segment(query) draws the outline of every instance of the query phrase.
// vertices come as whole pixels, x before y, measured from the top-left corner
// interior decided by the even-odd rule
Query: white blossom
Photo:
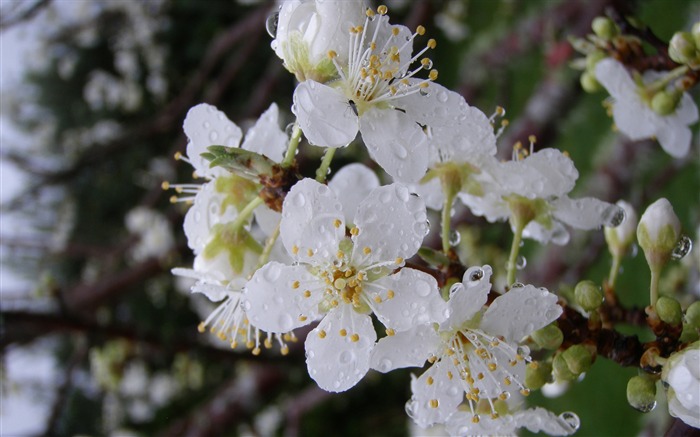
[[[692,427],[700,428],[700,342],[696,342],[685,349],[670,356],[662,371],[662,380],[667,386],[667,394],[669,413]]]
[[[138,240],[130,250],[133,260],[138,262],[153,257],[160,258],[168,254],[174,246],[174,239],[171,227],[166,217],[159,213],[151,209],[144,207],[136,207],[127,213],[125,220],[127,229],[133,234],[137,236]]]
[[[578,416],[571,412],[567,412],[557,415],[543,408],[537,407],[528,409],[516,410],[495,418],[487,416],[475,423],[470,413],[465,411],[459,411],[450,417],[447,423],[447,429],[451,436],[457,436],[461,437],[479,435],[517,435],[518,428],[525,428],[534,433],[543,432],[550,435],[558,436],[571,435],[579,428],[580,422]]]

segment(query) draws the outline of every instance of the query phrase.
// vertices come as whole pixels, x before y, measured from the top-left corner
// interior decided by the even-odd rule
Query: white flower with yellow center
[[[323,317],[318,326],[309,333],[305,343],[309,373],[322,389],[337,392],[347,390],[356,384],[369,369],[369,357],[377,339],[370,314],[374,313],[391,334],[409,329],[417,324],[439,322],[445,319],[447,308],[438,291],[436,280],[425,272],[403,267],[404,260],[417,252],[428,229],[425,205],[403,185],[395,184],[376,188],[357,207],[352,228],[347,232],[343,206],[332,189],[311,179],[303,179],[292,188],[284,201],[280,234],[284,245],[295,262],[294,266],[270,262],[257,271],[246,285],[244,305],[252,324],[270,332],[286,332]]]
[[[413,34],[404,26],[390,25],[386,16],[386,7],[380,6],[377,15],[369,9],[364,22],[350,28],[347,62],[341,59],[340,53],[331,49],[329,56],[337,69],[339,79],[323,84],[309,79],[298,85],[294,93],[293,110],[303,131],[309,142],[318,146],[335,148],[348,146],[360,132],[371,157],[388,173],[398,181],[415,182],[424,175],[429,157],[428,140],[424,129],[415,113],[422,111],[421,100],[410,97],[441,92],[446,96],[444,88],[430,83],[437,78],[437,70],[432,70],[432,60],[421,58],[426,51],[435,47],[435,40],[429,40],[426,47],[412,56],[413,39],[426,31],[421,25]],[[415,79],[415,75],[424,69],[430,70],[427,79]],[[443,104],[445,114],[456,114],[449,105]],[[419,60],[418,67],[410,71],[410,66]]]
[[[419,426],[426,427],[436,423],[443,423],[455,412],[466,397],[468,409],[474,422],[479,422],[483,401],[490,417],[498,417],[497,400],[508,400],[513,392],[530,393],[524,384],[526,362],[530,361],[528,347],[518,345],[527,336],[557,319],[562,312],[556,297],[545,289],[530,285],[517,287],[498,297],[484,310],[491,287],[490,280],[492,269],[488,266],[468,268],[462,281],[452,287],[448,304],[450,316],[437,327],[429,324],[422,325],[379,341],[372,355],[371,366],[383,373],[397,368],[423,365],[426,359],[432,364],[428,370],[411,382],[413,396],[406,406],[407,412]]]
[[[516,409],[512,411],[499,400],[500,406],[505,410],[495,418],[488,416],[476,422],[470,412],[460,411],[452,415],[445,425],[451,436],[462,437],[480,435],[517,435],[518,428],[525,428],[534,433],[544,432],[549,435],[559,436],[570,435],[576,432],[580,425],[580,420],[577,415],[571,412],[565,412],[557,415],[543,408]]]

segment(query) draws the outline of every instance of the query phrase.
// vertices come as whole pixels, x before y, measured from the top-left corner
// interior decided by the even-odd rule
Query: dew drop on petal
[[[467,272],[467,274],[465,275],[468,280],[468,285],[474,285],[478,282],[484,277],[484,273],[482,269],[478,267],[471,267]]]
[[[297,207],[302,207],[306,204],[306,199],[303,193],[299,192],[295,193],[294,197],[292,199],[293,205]]]
[[[611,205],[603,211],[602,217],[603,219],[603,224],[607,227],[616,227],[623,223],[625,217],[625,213],[624,209],[616,205]]]
[[[288,314],[282,314],[279,316],[278,323],[279,327],[282,332],[286,332],[290,331],[293,327],[293,322],[292,317]]]
[[[386,358],[385,358],[383,359],[382,359],[379,365],[379,370],[383,372],[386,372],[390,370],[392,366],[392,362],[390,359]]]
[[[285,134],[289,137],[291,137],[292,134],[294,129],[294,123],[289,123],[285,128]]]
[[[264,274],[265,279],[269,282],[274,282],[279,278],[281,274],[281,270],[278,266],[273,264],[269,264]]]
[[[276,36],[278,26],[279,16],[279,12],[275,11],[268,16],[266,20],[266,25],[265,23],[267,33],[273,38],[277,37]]]
[[[352,351],[348,350],[343,350],[339,356],[339,363],[344,365],[350,363],[354,358],[354,354]]]
[[[692,241],[688,236],[682,235],[679,241],[672,251],[671,253],[671,257],[676,260],[679,260],[685,257],[692,249]]]
[[[449,97],[446,91],[442,90],[440,90],[437,94],[437,98],[439,102],[444,103],[446,103],[447,102]]]
[[[450,246],[454,247],[458,245],[461,241],[461,236],[460,232],[456,230],[452,230],[450,233],[449,238],[449,242]]]
[[[420,280],[418,280],[415,285],[415,290],[418,295],[422,297],[427,297],[431,292],[431,287],[427,282]]]
[[[463,284],[458,282],[458,283],[453,284],[450,288],[449,293],[451,297],[454,293],[455,293],[464,288],[464,286]]]
[[[516,282],[511,285],[511,289],[516,288],[523,288],[524,286],[524,284],[520,282]]]
[[[516,268],[517,270],[521,270],[525,268],[527,264],[527,261],[525,257],[521,255],[519,255],[516,260]]]
[[[217,142],[219,136],[217,131],[211,131],[209,135],[209,139],[211,143],[215,143]]]
[[[639,411],[643,413],[647,413],[650,412],[655,409],[657,404],[656,401],[652,401],[652,402],[647,404],[635,406],[634,408]]]
[[[574,413],[572,412],[564,412],[559,415],[559,417],[564,423],[570,427],[575,431],[576,429],[577,431],[580,426],[580,420],[578,416]]]

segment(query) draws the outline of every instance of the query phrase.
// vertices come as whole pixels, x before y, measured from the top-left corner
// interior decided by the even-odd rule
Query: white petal
[[[212,227],[219,223],[226,223],[235,219],[237,213],[234,207],[230,206],[222,211],[224,196],[216,191],[215,183],[205,183],[195,197],[193,204],[188,211],[185,217],[183,227],[188,242],[188,246],[193,250],[195,254],[199,254],[204,248],[210,237]]]
[[[680,124],[691,125],[698,121],[699,117],[698,108],[695,102],[691,96],[687,93],[683,93],[682,97],[674,115],[677,119]]]
[[[513,413],[513,420],[517,427],[523,427],[534,433],[543,432],[549,435],[558,436],[570,435],[576,432],[580,426],[580,421],[576,415],[572,413],[563,413],[558,416],[551,412],[543,408],[538,407],[536,408],[523,410]]]
[[[567,196],[564,196],[551,203],[553,210],[552,214],[558,220],[577,229],[589,230],[598,229],[604,225],[610,225],[610,222],[621,208],[617,206],[591,197],[576,199],[572,199]]]
[[[408,184],[409,189],[419,195],[424,201],[428,209],[441,210],[444,203],[444,196],[439,178],[434,178],[424,184],[418,183],[412,184]]]
[[[523,237],[526,238],[533,239],[543,244],[551,242],[558,245],[564,245],[568,243],[570,236],[566,228],[559,221],[551,221],[550,226],[545,228],[541,223],[534,221],[530,221],[523,231]]]
[[[487,300],[488,294],[491,289],[490,279],[492,274],[492,269],[488,264],[481,267],[472,267],[467,270],[463,277],[463,282],[454,285],[451,291],[448,303],[450,311],[450,316],[441,326],[441,330],[452,330],[460,328],[465,322],[473,318],[476,313],[483,307]]]
[[[226,287],[222,285],[209,283],[199,281],[193,285],[191,289],[191,293],[200,293],[205,295],[210,301],[214,302],[218,302],[222,300],[228,296],[234,293]],[[237,294],[241,294],[239,291]]]
[[[521,287],[516,287],[495,299],[483,315],[480,327],[483,331],[496,336],[502,335],[508,341],[518,342],[526,336],[556,320],[562,314],[562,309],[557,303],[557,297],[544,288],[537,288],[531,284]]]
[[[370,355],[376,340],[376,334],[369,316],[360,314],[353,310],[351,305],[343,304],[327,314],[317,327],[309,333],[305,342],[307,367],[310,375],[322,389],[332,392],[341,392],[349,389],[359,382],[369,369]],[[345,330],[345,336],[341,335],[341,329]],[[355,334],[360,338],[353,342]]]
[[[279,127],[278,115],[279,111],[276,104],[272,103],[268,109],[262,114],[253,127],[248,130],[241,148],[261,154],[276,162],[281,162],[285,151],[286,151],[288,138],[284,131]]]
[[[323,263],[319,260],[329,260],[337,251],[339,242],[345,237],[345,227],[341,204],[332,190],[327,186],[309,178],[296,182],[284,200],[280,228],[280,234],[285,247],[291,255],[300,261],[315,264]]]
[[[351,107],[347,98],[338,90],[316,82],[311,79],[297,85],[293,97],[294,104],[292,109],[297,118],[303,132],[310,144],[325,147],[337,148],[346,146],[355,139],[358,131],[358,118]]]
[[[669,412],[671,416],[676,417],[680,419],[688,425],[696,428],[700,428],[700,416],[698,412],[697,408],[689,409],[684,406],[679,400],[676,396],[668,396],[668,406]]]
[[[281,217],[281,213],[275,211],[271,209],[265,205],[262,205],[254,210],[254,216],[256,221],[258,225],[266,236],[268,236],[272,234],[280,223]]]
[[[238,147],[242,136],[240,128],[228,119],[225,114],[212,105],[202,103],[191,108],[188,112],[184,121],[183,128],[189,140],[186,153],[196,172],[200,176],[210,178],[227,174],[225,170],[217,167],[209,168],[209,162],[200,156],[203,153],[207,152],[207,148],[212,145],[221,145],[231,147]]]
[[[656,130],[655,135],[661,146],[668,154],[676,158],[681,158],[687,155],[690,149],[690,145],[692,138],[692,133],[690,129],[684,125],[675,123],[673,125],[669,123],[659,127],[660,128]]]
[[[438,361],[418,378],[412,376],[411,389],[413,394],[411,399],[406,406],[406,410],[409,415],[419,426],[424,428],[436,423],[444,423],[457,409],[463,398],[464,393],[459,384],[459,372],[452,364],[450,359]],[[438,402],[435,408],[435,401]]]
[[[504,201],[499,193],[487,192],[482,196],[476,196],[465,193],[459,193],[458,198],[470,209],[473,214],[484,217],[490,222],[495,222],[507,219],[510,215],[510,211],[506,202]]]
[[[353,264],[358,267],[369,266],[376,263],[393,261],[397,257],[408,259],[418,251],[428,230],[426,209],[423,201],[417,196],[411,194],[406,186],[398,183],[380,187],[372,191],[359,206],[355,218],[355,226],[359,229],[359,234],[353,237],[354,245],[352,257]],[[371,252],[367,253],[367,247]]]
[[[368,167],[362,164],[354,163],[342,167],[332,178],[328,185],[336,194],[342,205],[345,218],[345,223],[350,227],[354,222],[354,218],[357,208],[361,201],[367,197],[372,190],[380,186],[379,180],[376,174]]]
[[[460,410],[451,416],[446,423],[446,428],[450,435],[454,437],[481,436],[516,436],[516,426],[512,417],[508,415],[493,419],[487,414],[481,415],[481,420],[477,423],[472,422],[473,416],[470,412]]]
[[[572,190],[578,177],[578,172],[574,166],[573,161],[557,149],[546,148],[532,154],[523,160],[505,162],[495,169],[495,176],[500,183],[508,192],[513,193],[529,198],[544,198],[564,195]]]
[[[373,282],[365,283],[363,291],[372,302],[373,296],[385,297],[387,294],[386,290],[394,290],[394,298],[385,298],[379,303],[373,302],[374,313],[385,326],[400,331],[405,331],[416,325],[431,323],[440,323],[448,317],[448,304],[441,298],[435,278],[424,272],[409,268],[404,268],[397,273],[383,277]]]
[[[284,333],[309,323],[317,316],[316,306],[321,296],[321,292],[316,292],[309,298],[303,298],[304,290],[309,289],[316,291],[324,286],[318,279],[312,276],[304,266],[289,266],[274,262],[269,262],[255,273],[245,287],[242,306],[245,310],[249,319],[254,326],[268,332],[275,333]],[[295,281],[299,281],[300,287],[294,288]]]
[[[318,32],[314,33],[312,38],[308,38],[310,49],[311,60],[314,61],[322,57],[327,57],[328,50],[332,49],[336,51],[338,55],[338,62],[347,62],[347,58],[348,46],[350,42],[349,33],[350,26],[356,26],[363,23],[365,19],[365,10],[363,2],[355,0],[353,1],[336,1],[314,2],[318,13]]]
[[[373,107],[362,114],[360,118],[360,132],[370,155],[387,173],[395,179],[402,182],[416,182],[424,176],[428,166],[429,150],[425,133],[413,119],[401,111],[388,108],[384,109]]]
[[[429,357],[435,355],[442,341],[432,324],[424,324],[415,326],[408,331],[398,332],[394,335],[384,337],[378,341],[372,353],[370,361],[370,367],[380,372],[385,373],[395,369],[409,367],[421,367]]]
[[[619,131],[624,134],[632,140],[639,140],[649,138],[654,136],[659,124],[659,116],[655,113],[635,95],[626,100],[619,100],[613,104],[613,116],[615,124]]]
[[[627,99],[635,93],[636,85],[623,65],[618,61],[611,58],[607,58],[598,62],[595,67],[595,75],[597,79],[616,100]]]

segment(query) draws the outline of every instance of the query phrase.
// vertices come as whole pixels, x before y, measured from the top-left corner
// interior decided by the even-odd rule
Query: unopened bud
[[[573,374],[578,375],[588,371],[592,364],[592,356],[590,351],[583,345],[580,344],[572,346],[562,353],[562,355],[569,369]]]
[[[577,284],[574,291],[575,295],[576,303],[586,311],[594,311],[600,306],[603,300],[603,294],[599,286],[597,286],[593,281],[585,280]]]
[[[609,40],[618,35],[619,34],[619,30],[617,26],[610,18],[599,16],[594,19],[591,26],[594,33],[599,37],[605,40]]]
[[[638,216],[632,205],[625,201],[621,200],[615,204],[625,210],[625,219],[621,224],[615,227],[604,227],[605,237],[609,250],[613,256],[622,257],[627,251],[631,245],[635,240],[635,235],[638,223]]]
[[[685,313],[685,320],[689,326],[695,329],[700,329],[700,301],[696,301],[690,305],[687,309]]]
[[[532,339],[541,347],[545,349],[555,350],[562,344],[563,338],[563,334],[556,324],[553,323],[535,331],[531,335]]]
[[[693,35],[689,32],[676,32],[673,36],[669,44],[669,50],[668,48],[669,57],[674,61],[680,64],[696,63],[698,57],[697,48]]]
[[[597,63],[601,60],[606,58],[607,54],[601,50],[596,50],[586,55],[586,69],[591,72],[593,72]]]
[[[674,90],[662,91],[655,94],[651,101],[651,109],[658,114],[663,116],[671,114],[675,112],[682,95],[682,91],[673,89]]]
[[[628,403],[634,408],[642,412],[649,412],[656,406],[656,385],[653,379],[645,375],[643,376],[633,376],[628,382],[626,391]]]
[[[680,325],[682,321],[682,312],[680,304],[675,299],[664,296],[658,298],[655,304],[656,313],[662,321],[671,325],[676,326]]]
[[[577,379],[578,375],[573,373],[569,368],[566,361],[563,356],[563,353],[558,353],[560,354],[555,355],[552,363],[553,374],[557,382],[568,381],[572,381]]]
[[[551,380],[552,374],[552,366],[550,363],[542,362],[535,362],[537,366],[528,365],[526,369],[525,385],[531,390],[535,390],[539,389]]]
[[[599,83],[594,74],[588,71],[584,71],[580,78],[580,83],[585,92],[592,93],[602,90],[601,84]]]
[[[690,343],[698,341],[700,337],[698,334],[698,329],[694,327],[687,323],[683,323],[683,328],[681,334],[679,338],[679,342],[684,343]]]
[[[700,22],[696,22],[692,27],[691,32],[691,36],[692,34],[694,42],[696,46],[696,47],[700,48]]]
[[[640,246],[643,250],[648,263],[653,270],[661,267],[666,264],[670,256],[680,237],[680,232],[681,224],[670,203],[667,199],[661,198],[648,207],[642,216],[637,229],[637,238]]]

